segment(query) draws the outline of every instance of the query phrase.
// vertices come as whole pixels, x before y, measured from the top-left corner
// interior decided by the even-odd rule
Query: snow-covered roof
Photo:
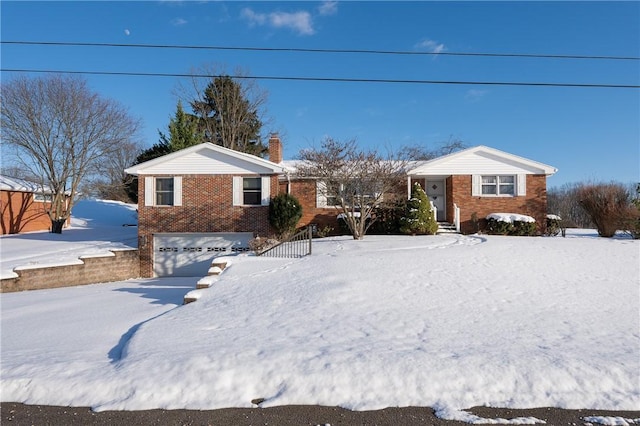
[[[295,175],[298,169],[305,164],[305,160],[285,160],[278,164],[284,168],[286,172]],[[401,164],[405,170],[411,170],[419,165],[424,163],[424,161],[406,161]],[[392,160],[381,160],[382,163],[389,161],[394,161]]]
[[[254,155],[233,150],[210,143],[203,143],[129,167],[124,172],[133,175],[170,174],[231,174],[248,173],[271,174],[280,174],[286,172],[282,166]]]
[[[51,191],[49,187],[30,181],[23,179],[16,178],[3,175],[0,175],[0,190],[9,191],[25,192],[40,193],[50,193]]]
[[[504,173],[545,174],[549,176],[554,174],[558,171],[555,167],[489,147],[481,145],[430,160],[425,162],[408,172],[409,175],[438,175],[461,174]]]

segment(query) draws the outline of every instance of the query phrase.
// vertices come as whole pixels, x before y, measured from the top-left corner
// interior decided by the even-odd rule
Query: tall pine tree
[[[195,100],[191,104],[194,113],[198,120],[198,130],[203,133],[204,140],[231,149],[255,155],[262,156],[267,152],[267,147],[261,140],[260,133],[262,125],[259,115],[258,102],[252,102],[242,85],[229,76],[220,76],[214,78],[206,87],[200,99]]]

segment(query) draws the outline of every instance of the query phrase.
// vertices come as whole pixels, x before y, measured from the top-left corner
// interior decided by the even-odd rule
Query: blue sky
[[[453,53],[457,52],[640,57],[640,2],[251,2],[191,1],[101,2],[1,2],[1,41],[65,42],[369,50]],[[270,93],[265,111],[270,120],[263,132],[278,131],[283,138],[285,158],[293,158],[299,150],[320,142],[327,135],[341,140],[356,138],[361,145],[381,148],[420,144],[434,148],[451,137],[463,140],[469,146],[486,145],[552,165],[560,171],[549,179],[549,187],[586,180],[632,182],[640,180],[640,89],[375,83],[259,80],[258,85]],[[616,84],[640,85],[640,60],[608,60],[331,53],[275,52],[98,47],[44,46],[1,44],[1,65],[3,69],[130,72],[184,74],[205,64],[217,64],[231,73],[238,67],[255,76],[368,79]],[[165,131],[176,105],[179,77],[86,75],[91,88],[106,97],[117,100],[144,123],[143,137],[146,147],[158,141],[158,130]],[[2,72],[3,82],[13,74]]]

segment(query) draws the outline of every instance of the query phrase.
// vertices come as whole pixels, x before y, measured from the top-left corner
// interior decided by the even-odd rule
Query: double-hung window
[[[182,206],[182,176],[164,177],[158,177],[148,176],[144,178],[145,186],[145,195],[144,206]]]
[[[269,206],[270,194],[271,176],[233,176],[233,206]]]
[[[515,190],[516,180],[514,175],[482,175],[482,195],[508,195],[512,196],[515,195]]]
[[[173,178],[155,178],[155,206],[174,206],[174,182]]]
[[[243,205],[261,205],[262,201],[262,181],[261,177],[244,177],[242,185],[243,189]]]

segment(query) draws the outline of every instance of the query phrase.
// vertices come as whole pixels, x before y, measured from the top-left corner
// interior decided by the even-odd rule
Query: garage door
[[[168,234],[154,234],[154,275],[159,277],[166,276],[205,276],[213,258],[222,255],[248,251],[248,244],[253,235],[252,233],[172,233]]]

